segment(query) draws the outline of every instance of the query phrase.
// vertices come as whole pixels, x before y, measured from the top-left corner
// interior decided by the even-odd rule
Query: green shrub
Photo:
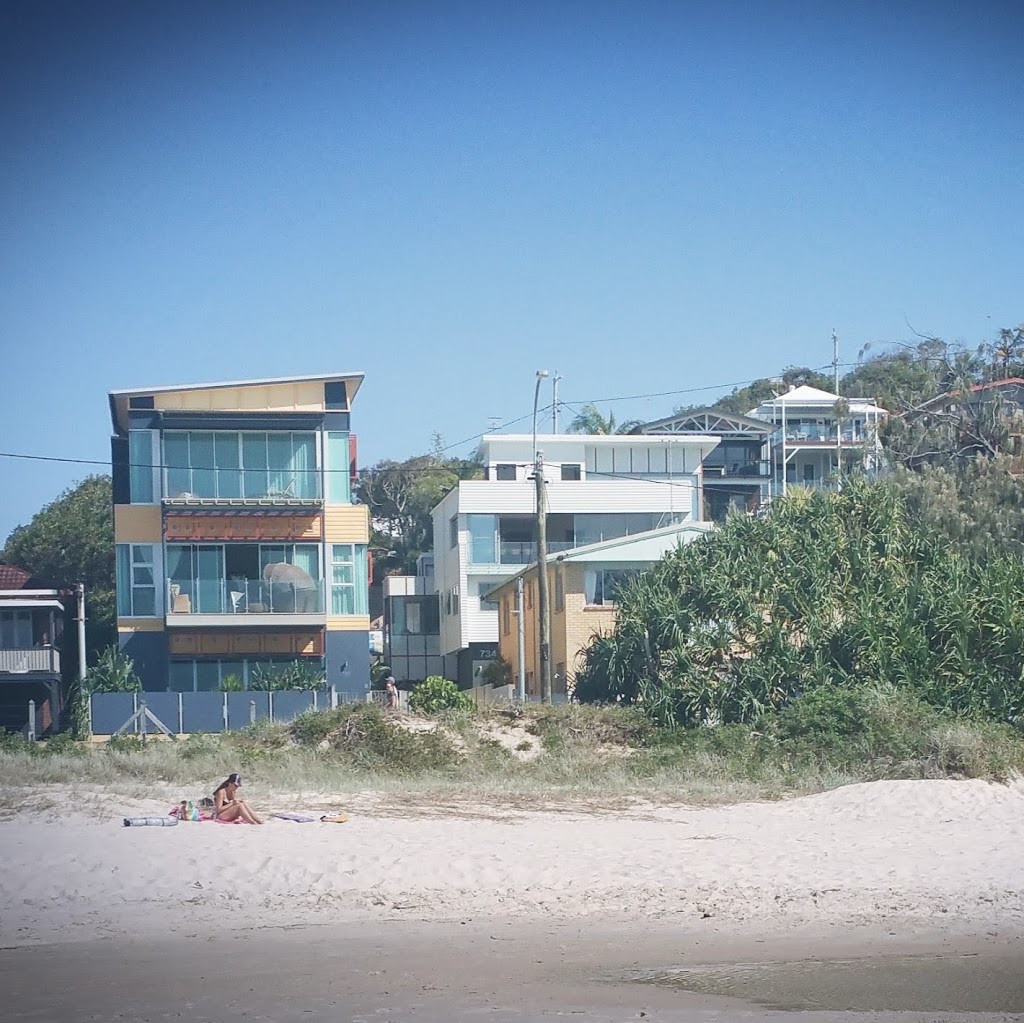
[[[145,740],[141,736],[132,734],[124,734],[120,735],[112,735],[105,745],[108,752],[115,753],[126,753],[139,752],[145,750],[146,746]]]
[[[409,701],[410,709],[418,713],[435,714],[448,710],[471,710],[475,704],[468,694],[461,691],[455,683],[440,676],[431,676],[418,684],[411,692]]]

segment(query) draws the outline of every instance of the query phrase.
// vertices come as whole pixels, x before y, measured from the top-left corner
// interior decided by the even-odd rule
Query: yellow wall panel
[[[351,616],[328,616],[326,626],[328,631],[370,631],[370,619],[368,615],[363,616],[353,615]]]
[[[366,544],[369,540],[370,531],[369,508],[365,505],[326,505],[324,511],[324,538],[329,543],[351,543]]]
[[[324,381],[311,381],[228,388],[213,388],[162,392],[154,395],[154,404],[157,409],[165,410],[216,411],[318,411],[324,409]]]
[[[114,531],[116,543],[160,543],[162,539],[161,530],[161,508],[157,505],[114,505]]]

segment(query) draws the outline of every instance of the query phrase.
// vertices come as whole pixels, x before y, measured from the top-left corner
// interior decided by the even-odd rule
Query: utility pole
[[[85,589],[83,583],[77,583],[76,588],[78,657],[78,677],[80,682],[84,681],[87,669],[86,660],[85,606]]]
[[[836,464],[837,486],[841,487],[840,479],[842,471],[842,415],[836,414]],[[833,350],[834,392],[839,397],[839,359],[838,336],[834,327],[832,332]]]
[[[521,703],[525,702],[526,696],[525,682],[526,678],[525,655],[524,582],[522,575],[517,578],[517,604],[518,676],[518,698]]]
[[[558,434],[558,383],[562,378],[556,370],[552,378],[553,395],[552,410],[552,433]]]
[[[539,662],[542,702],[548,704],[552,703],[552,682],[550,658],[550,629],[547,564],[546,501],[544,473],[543,452],[537,451],[534,468],[536,491],[538,551],[537,571],[538,575],[539,652]]]

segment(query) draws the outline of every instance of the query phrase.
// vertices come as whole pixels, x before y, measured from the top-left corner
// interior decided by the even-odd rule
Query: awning
[[[8,599],[4,598],[0,600],[0,610],[15,609],[50,609],[63,610],[64,606],[60,601],[53,599],[34,600],[29,598],[15,599]]]

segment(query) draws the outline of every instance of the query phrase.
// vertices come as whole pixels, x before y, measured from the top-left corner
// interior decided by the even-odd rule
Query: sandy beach
[[[970,781],[893,781],[861,784],[787,801],[708,808],[642,805],[626,809],[566,808],[538,811],[462,803],[446,807],[412,799],[403,806],[368,793],[345,796],[248,792],[259,810],[341,810],[351,815],[347,824],[296,823],[275,819],[263,827],[184,823],[172,828],[123,828],[120,817],[166,812],[176,792],[131,800],[90,790],[7,793],[8,803],[22,801],[0,824],[0,927],[4,946],[147,936],[206,935],[266,928],[392,920],[459,923],[476,920],[666,920],[772,931],[798,927],[892,923],[894,928],[1024,931],[1024,786]]]

